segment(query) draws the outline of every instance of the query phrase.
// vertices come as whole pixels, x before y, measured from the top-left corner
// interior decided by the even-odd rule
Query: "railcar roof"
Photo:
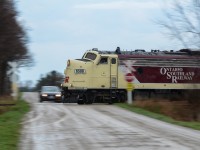
[[[177,58],[196,58],[200,59],[200,49],[182,49],[177,51],[171,50],[166,50],[160,51],[162,50],[156,50],[146,51],[142,49],[138,49],[131,51],[123,50],[119,52],[115,51],[111,51],[103,50],[93,49],[91,50],[96,51],[100,54],[117,54],[121,59],[130,58],[142,58],[140,57],[147,58],[172,58],[170,59]]]

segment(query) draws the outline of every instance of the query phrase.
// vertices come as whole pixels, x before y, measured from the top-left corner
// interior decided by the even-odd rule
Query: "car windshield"
[[[43,88],[42,86],[42,91],[49,92],[59,92],[60,91],[58,87],[54,86],[44,86]]]

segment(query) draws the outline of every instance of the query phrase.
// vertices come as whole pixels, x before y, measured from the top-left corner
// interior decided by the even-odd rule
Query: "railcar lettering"
[[[182,72],[183,70],[183,68],[165,68],[166,71],[173,72]]]
[[[193,78],[195,74],[194,72],[184,72],[183,68],[164,68],[164,67],[160,69],[160,74],[162,75],[166,75],[166,79],[171,79],[172,81],[172,83],[178,83],[178,81],[183,80],[190,80],[190,82]]]

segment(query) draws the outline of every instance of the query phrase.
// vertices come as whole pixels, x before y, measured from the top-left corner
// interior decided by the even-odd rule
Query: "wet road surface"
[[[23,97],[29,102],[31,103],[32,108],[31,110],[24,119],[23,124],[23,128],[21,135],[20,150],[94,150],[200,150],[200,131],[190,129],[173,125],[152,119],[117,107],[113,105],[101,104],[84,105],[56,103],[48,102],[38,103],[38,93],[24,93]]]

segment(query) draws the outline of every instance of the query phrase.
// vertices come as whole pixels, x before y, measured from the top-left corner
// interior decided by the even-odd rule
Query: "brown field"
[[[138,107],[140,107],[148,110],[153,112],[163,114],[171,117],[176,120],[185,121],[200,121],[200,110],[199,101],[196,103],[190,103],[190,102],[186,100],[172,101],[164,99],[156,100],[148,99],[150,100],[143,100],[139,99],[141,100],[135,100],[133,104]]]
[[[15,105],[16,101],[11,98],[13,97],[9,96],[1,96],[0,99],[0,114],[1,114],[7,111],[11,108],[11,106]]]

